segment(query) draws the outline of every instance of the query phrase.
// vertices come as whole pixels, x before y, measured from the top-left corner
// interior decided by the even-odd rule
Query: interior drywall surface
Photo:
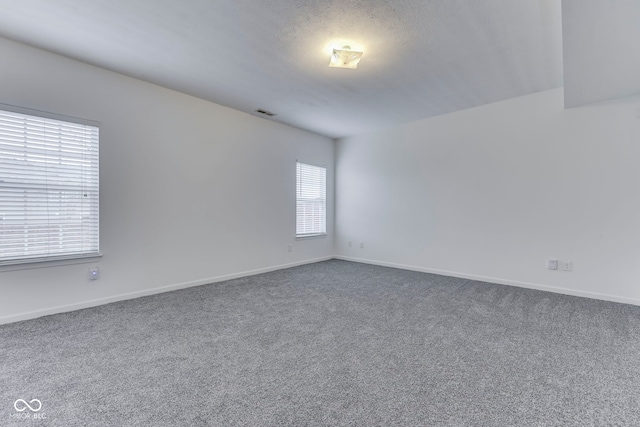
[[[637,46],[637,41],[640,37],[640,1],[626,0],[562,0],[561,5],[562,29],[562,41],[565,106],[572,107],[594,102],[629,96],[633,94],[640,94],[640,51]]]
[[[336,252],[339,256],[490,280],[640,304],[640,198],[637,193],[640,182],[640,97],[631,98],[564,110],[562,89],[555,89],[451,114],[415,122],[383,131],[339,140],[336,146]],[[547,270],[549,258],[573,262],[573,272]]]
[[[0,319],[11,320],[28,313],[37,314],[90,301],[101,301],[178,284],[202,282],[214,278],[330,257],[333,250],[333,206],[334,144],[333,140],[256,117],[8,40],[0,38],[0,103],[100,121],[100,231],[102,259],[90,263],[38,268],[0,268]],[[295,160],[328,166],[328,237],[305,240],[295,240]],[[96,282],[88,281],[89,266],[99,266],[101,277]]]

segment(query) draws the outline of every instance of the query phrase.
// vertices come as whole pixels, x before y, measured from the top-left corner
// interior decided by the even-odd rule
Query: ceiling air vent
[[[273,117],[277,115],[276,113],[273,113],[263,109],[258,109],[254,111],[260,114],[265,115],[269,117]]]

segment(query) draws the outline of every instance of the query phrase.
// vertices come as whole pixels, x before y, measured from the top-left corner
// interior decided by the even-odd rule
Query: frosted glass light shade
[[[358,64],[360,60],[364,53],[350,50],[349,46],[344,46],[343,49],[333,49],[329,66],[341,68],[356,69]]]

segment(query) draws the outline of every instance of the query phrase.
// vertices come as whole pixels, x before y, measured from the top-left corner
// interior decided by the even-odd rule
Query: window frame
[[[327,237],[327,167],[324,165],[320,165],[296,160],[296,195],[295,206],[295,239],[297,240],[319,238]],[[316,168],[320,168],[324,170],[324,181],[323,185],[324,201],[324,211],[322,229],[325,230],[311,233],[306,233],[298,234],[298,215],[299,193],[299,185],[300,177],[298,173],[298,165],[306,166]]]
[[[81,125],[94,127],[97,131],[95,142],[96,153],[95,164],[91,168],[97,180],[95,204],[96,203],[94,222],[96,235],[95,240],[96,244],[95,246],[96,250],[88,250],[84,252],[69,253],[65,253],[50,255],[45,254],[29,257],[0,259],[0,271],[10,271],[22,269],[39,268],[52,265],[67,265],[92,262],[102,257],[102,253],[100,250],[100,181],[100,123],[95,121],[65,115],[0,103],[0,110],[10,113],[31,116],[38,118],[55,120],[75,125]],[[27,207],[28,203],[23,206]]]

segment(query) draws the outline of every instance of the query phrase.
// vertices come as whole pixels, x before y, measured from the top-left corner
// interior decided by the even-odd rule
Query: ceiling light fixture
[[[359,62],[364,52],[353,51],[350,46],[343,46],[342,49],[335,49],[334,47],[329,66],[332,67],[354,69],[356,69]]]

